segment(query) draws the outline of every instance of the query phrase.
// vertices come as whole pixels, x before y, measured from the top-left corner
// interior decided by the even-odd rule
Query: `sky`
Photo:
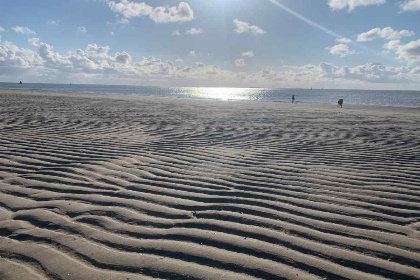
[[[186,0],[182,1],[164,0],[13,0],[0,0],[0,82],[76,83],[175,86],[300,88],[404,89],[420,90],[420,0],[393,1],[389,0]]]

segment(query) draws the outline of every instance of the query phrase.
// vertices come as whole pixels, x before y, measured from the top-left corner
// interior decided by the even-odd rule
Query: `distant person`
[[[292,103],[296,102],[295,101],[295,95],[292,95]]]
[[[339,99],[338,101],[338,105],[341,109],[343,105],[343,99]]]
[[[19,83],[19,84],[23,84],[21,80]]]

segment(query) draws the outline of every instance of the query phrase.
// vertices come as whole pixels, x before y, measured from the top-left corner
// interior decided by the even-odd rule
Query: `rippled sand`
[[[225,102],[221,101],[27,92],[0,90],[0,279],[304,279],[363,279],[419,279],[420,268],[420,109],[350,107],[338,108],[334,106],[253,102]]]

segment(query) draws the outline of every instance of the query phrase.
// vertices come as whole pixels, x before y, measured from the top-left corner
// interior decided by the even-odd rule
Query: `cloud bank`
[[[281,70],[265,69],[255,72],[237,72],[233,70],[222,69],[220,66],[199,62],[192,66],[185,65],[175,66],[173,61],[164,61],[155,57],[145,57],[137,61],[133,60],[132,56],[124,51],[111,54],[109,47],[90,44],[84,49],[79,49],[63,54],[56,52],[52,46],[41,41],[37,38],[32,38],[28,40],[36,50],[22,48],[10,42],[0,42],[0,76],[13,78],[24,75],[31,77],[38,77],[42,81],[54,80],[60,82],[71,80],[76,81],[92,81],[134,84],[145,83],[159,85],[245,86],[279,87],[286,86],[300,86],[318,84],[338,85],[347,84],[361,85],[370,84],[407,84],[414,88],[420,86],[420,67],[409,66],[401,67],[391,67],[376,63],[352,66],[337,66],[331,63],[323,62],[318,65],[286,66]],[[389,46],[400,58],[418,62],[420,54],[420,40],[403,45],[398,41],[390,41]],[[240,67],[245,65],[245,59],[238,59],[234,64]],[[177,60],[178,64],[183,60]]]

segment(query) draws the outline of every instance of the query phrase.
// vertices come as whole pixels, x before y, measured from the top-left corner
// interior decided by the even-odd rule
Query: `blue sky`
[[[60,1],[54,0],[16,0],[12,1],[0,0],[0,81],[57,82],[157,85],[170,86],[305,87],[384,89],[420,89],[420,0],[391,1],[385,0],[188,0],[181,1],[89,0]]]

